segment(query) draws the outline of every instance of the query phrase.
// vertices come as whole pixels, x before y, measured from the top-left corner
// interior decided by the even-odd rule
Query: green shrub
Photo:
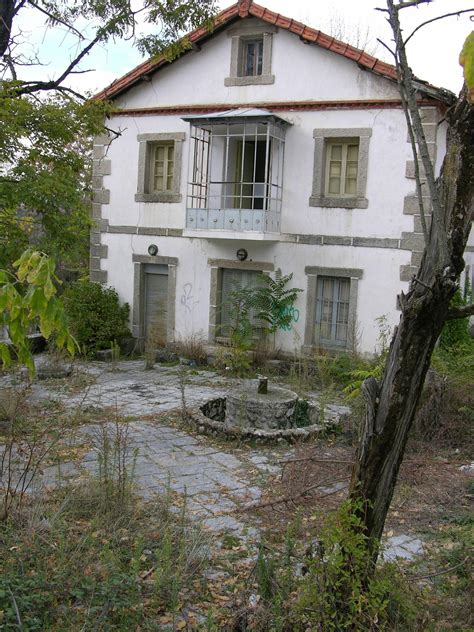
[[[114,289],[105,287],[98,283],[81,281],[70,284],[65,291],[63,297],[69,326],[83,353],[87,355],[96,351],[110,348],[111,342],[131,335],[128,328],[129,308],[128,304],[120,305],[118,294]]]
[[[460,318],[446,321],[440,336],[439,343],[440,348],[444,350],[449,350],[455,347],[461,346],[471,343],[471,339],[469,331],[469,318]],[[458,289],[451,300],[450,307],[463,307],[470,304],[471,296],[471,292],[468,281],[464,290]]]
[[[337,512],[329,515],[317,540],[313,545],[307,560],[307,572],[301,584],[297,607],[309,629],[319,629],[327,631],[357,630],[363,631],[391,629],[408,631],[417,629],[415,592],[410,591],[401,578],[397,568],[391,564],[381,564],[366,577],[366,573],[372,562],[360,519],[356,515],[358,508],[346,500]]]

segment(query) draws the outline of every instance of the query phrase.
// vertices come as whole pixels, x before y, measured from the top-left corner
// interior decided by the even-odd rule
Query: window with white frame
[[[366,194],[371,128],[345,128],[333,129],[315,129],[313,133],[315,141],[312,194],[309,200],[310,206],[321,207],[361,208],[368,208],[368,201]]]
[[[174,143],[167,143],[162,143],[152,144],[150,148],[150,157],[151,161],[150,170],[150,193],[157,192],[173,192],[174,158]]]
[[[184,132],[167,133],[147,133],[138,135],[139,149],[137,192],[135,196],[135,202],[156,202],[169,203],[180,202],[182,198],[180,192],[180,179],[182,159],[182,146],[185,136]]]
[[[326,180],[325,185],[326,195],[329,197],[348,196],[353,197],[357,195],[358,162],[359,152],[359,143],[357,138],[352,141],[342,142],[332,140],[327,143]]]

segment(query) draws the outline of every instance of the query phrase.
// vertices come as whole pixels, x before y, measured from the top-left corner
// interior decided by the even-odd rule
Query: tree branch
[[[73,26],[69,24],[65,21],[51,13],[44,8],[40,6],[32,0],[28,0],[28,4],[32,6],[39,11],[48,17],[53,23],[57,23],[61,24],[74,33],[78,36],[80,40],[84,40],[84,37],[80,31],[79,31]]]
[[[447,320],[461,319],[467,317],[474,315],[474,304],[461,307],[453,307],[448,310],[447,316]]]
[[[444,221],[439,194],[434,173],[434,168],[429,153],[420,113],[417,105],[413,74],[407,59],[398,12],[398,9],[417,4],[419,2],[407,2],[395,5],[393,0],[387,0],[387,6],[389,10],[389,22],[395,37],[396,57],[396,65],[398,73],[398,81],[401,93],[405,96],[408,111],[406,115],[410,117],[412,129],[418,148],[425,175],[431,201],[433,219],[430,233],[430,237],[433,242],[432,252],[438,252],[440,268],[451,267],[451,259],[449,255],[447,233]],[[420,196],[421,185],[419,175],[416,179],[418,192]],[[417,165],[417,156],[414,156],[415,169]]]
[[[101,39],[102,35],[102,30],[95,37],[68,66],[58,79],[49,81],[25,82],[22,85],[15,89],[17,95],[31,94],[35,92],[46,90],[53,90],[60,89],[68,92],[83,99],[86,97],[84,97],[70,88],[62,87],[61,84],[79,63]]]
[[[398,5],[394,5],[394,9],[398,11],[398,10],[409,7],[413,6],[417,6],[423,4],[428,4],[432,2],[434,0],[407,0],[400,2]]]
[[[416,27],[404,42],[405,46],[414,35],[418,31],[423,27],[438,20],[454,16],[459,16],[464,13],[474,12],[474,8],[462,10],[455,12],[446,14],[433,18],[422,23]]]

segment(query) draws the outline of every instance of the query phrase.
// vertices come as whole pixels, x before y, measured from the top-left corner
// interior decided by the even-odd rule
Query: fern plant
[[[256,317],[265,324],[265,330],[267,334],[273,334],[273,346],[275,346],[275,338],[277,330],[290,330],[293,317],[293,306],[299,294],[303,290],[299,288],[287,287],[293,276],[293,273],[272,279],[269,275],[262,275],[258,284],[249,295],[250,306],[255,312]]]

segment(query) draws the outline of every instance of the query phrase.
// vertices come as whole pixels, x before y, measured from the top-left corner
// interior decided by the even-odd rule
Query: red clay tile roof
[[[301,39],[310,42],[356,62],[360,66],[376,74],[395,81],[397,75],[395,67],[376,58],[363,51],[299,22],[272,11],[249,0],[241,0],[219,13],[214,19],[214,31],[209,31],[207,27],[203,26],[193,31],[186,36],[191,44],[197,44],[212,36],[230,23],[240,18],[257,17],[264,21],[298,35]],[[94,97],[99,100],[112,99],[132,87],[139,81],[148,76],[169,63],[162,56],[147,60],[117,80]],[[428,84],[424,84],[428,87],[433,88]]]

